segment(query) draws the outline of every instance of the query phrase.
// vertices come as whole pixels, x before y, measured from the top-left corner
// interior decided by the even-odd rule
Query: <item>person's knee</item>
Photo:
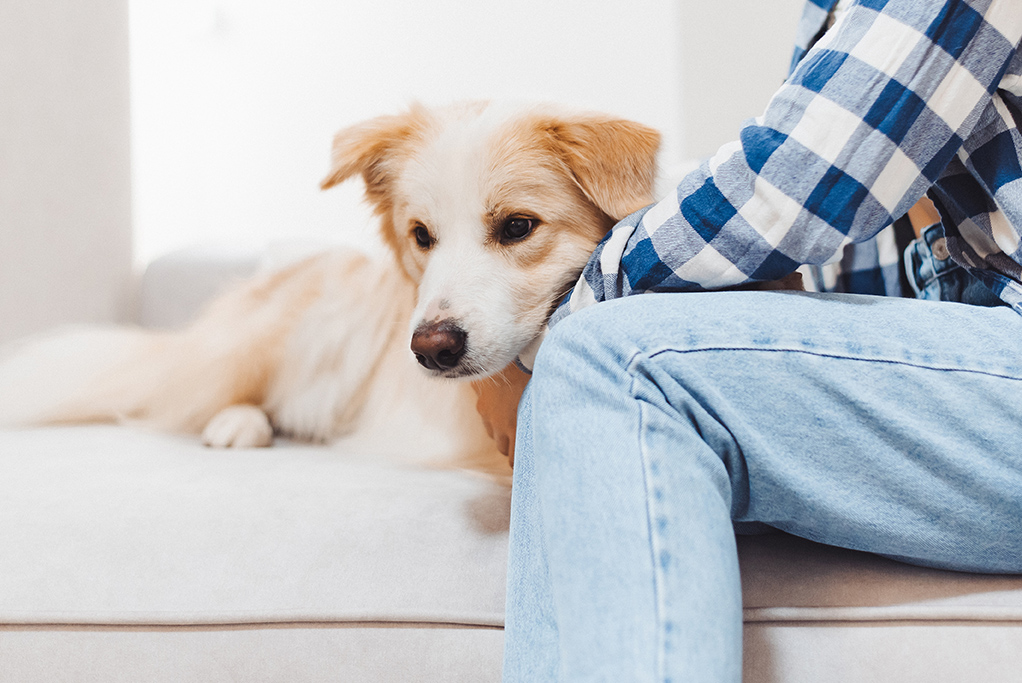
[[[547,380],[557,381],[566,373],[573,375],[572,381],[581,381],[575,374],[594,371],[607,365],[619,365],[623,357],[625,361],[636,348],[629,340],[629,335],[616,302],[606,302],[586,308],[567,317],[549,330],[536,356],[534,368],[533,381],[539,391]]]

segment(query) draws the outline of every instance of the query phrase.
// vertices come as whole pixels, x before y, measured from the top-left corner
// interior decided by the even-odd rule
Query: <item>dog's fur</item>
[[[20,345],[0,366],[0,425],[136,421],[165,430],[200,433],[210,446],[267,446],[275,433],[321,442],[358,441],[362,449],[416,454],[426,458],[454,456],[499,468],[501,461],[474,410],[475,396],[468,382],[439,381],[429,375],[476,380],[499,372],[536,337],[556,304],[575,280],[596,244],[617,220],[651,202],[659,135],[647,126],[603,115],[566,113],[544,108],[508,109],[479,102],[439,110],[416,106],[401,115],[378,118],[339,132],[334,143],[332,167],[323,188],[361,175],[367,199],[379,217],[383,240],[395,258],[375,260],[349,250],[327,253],[243,284],[217,298],[188,328],[171,333],[122,328],[80,330]],[[451,329],[457,329],[458,357],[424,371],[409,349],[409,339],[428,345]]]

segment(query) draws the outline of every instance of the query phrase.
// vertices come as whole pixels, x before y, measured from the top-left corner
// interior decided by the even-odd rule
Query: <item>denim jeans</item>
[[[787,292],[729,292],[690,294],[648,294],[600,304],[574,314],[553,329],[539,351],[532,379],[520,406],[512,507],[504,681],[737,682],[741,676],[741,595],[734,531],[749,525],[765,525],[820,542],[875,553],[923,565],[978,572],[1022,573],[1022,317],[1007,307],[990,308],[943,302]]]
[[[904,255],[904,262],[909,284],[917,298],[935,301],[951,301],[983,306],[1002,306],[1006,304],[964,267],[952,260],[946,245],[943,226],[938,223],[925,229],[918,238],[908,245]]]

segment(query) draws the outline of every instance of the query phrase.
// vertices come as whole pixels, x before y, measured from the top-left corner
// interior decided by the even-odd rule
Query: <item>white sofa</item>
[[[486,682],[500,679],[509,490],[476,473],[426,468],[318,446],[282,442],[267,450],[216,451],[203,448],[197,440],[111,425],[0,431],[0,683],[219,681]],[[740,538],[745,606],[745,680],[749,683],[1005,683],[1022,681],[1022,577],[975,576],[919,568],[776,534]],[[142,284],[142,318],[150,325],[177,324],[225,280],[250,271],[254,260],[193,251],[168,257],[152,265]]]

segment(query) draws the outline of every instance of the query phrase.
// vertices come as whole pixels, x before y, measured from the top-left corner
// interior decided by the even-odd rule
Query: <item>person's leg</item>
[[[530,388],[531,417],[519,434],[517,463],[529,484],[513,493],[534,498],[515,501],[516,520],[531,518],[531,537],[513,528],[507,640],[509,662],[538,654],[559,677],[514,678],[512,665],[507,680],[739,681],[741,668],[740,588],[731,522],[761,522],[819,541],[943,567],[981,571],[1022,572],[1022,361],[1022,318],[1009,309],[855,297],[755,292],[687,295],[645,295],[593,307],[568,318],[543,342]],[[519,597],[539,586],[534,614],[544,627],[535,628]]]
[[[557,628],[553,619],[548,570],[543,550],[542,523],[537,492],[531,434],[531,382],[520,401],[516,443],[516,464],[514,470],[509,546],[513,549],[513,559],[509,562],[507,581],[508,588],[505,631],[515,634],[514,638],[506,639],[504,659],[504,681],[552,681],[557,679],[558,663]]]

